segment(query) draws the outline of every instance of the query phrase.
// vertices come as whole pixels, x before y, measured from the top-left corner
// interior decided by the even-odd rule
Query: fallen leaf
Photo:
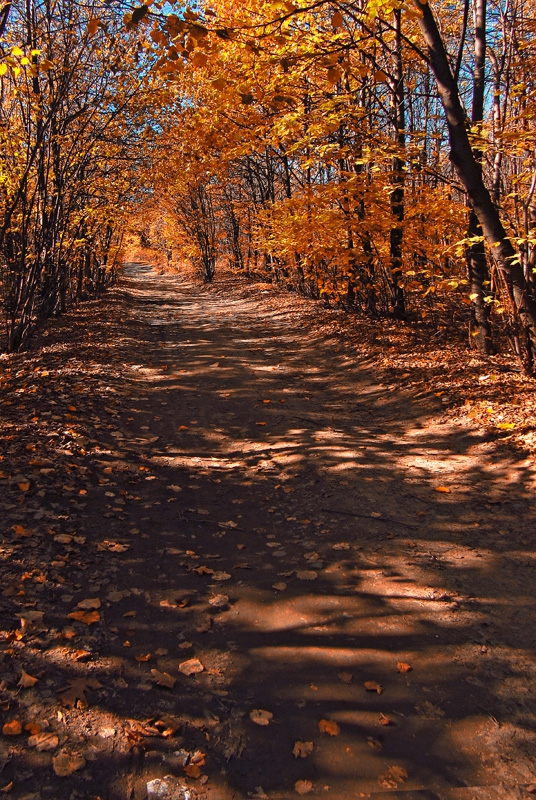
[[[61,544],[68,544],[72,542],[73,538],[74,537],[67,534],[59,534],[55,536],[54,537],[54,541]]]
[[[214,575],[215,571],[212,569],[204,565],[200,565],[200,566],[194,568],[191,570],[195,572],[199,575],[207,574],[208,575]]]
[[[59,738],[56,734],[48,732],[41,732],[28,737],[28,745],[31,747],[35,747],[37,751],[50,751],[55,749],[59,743]]]
[[[340,726],[334,721],[325,719],[319,720],[318,727],[321,733],[325,733],[331,736],[335,736],[339,735],[340,731]]]
[[[318,578],[318,573],[313,570],[301,570],[296,572],[296,577],[300,580],[306,580],[304,581],[314,580]]]
[[[310,793],[313,789],[313,785],[311,781],[305,780],[298,780],[295,784],[294,789],[298,794],[303,795]]]
[[[129,544],[116,543],[112,542],[113,543],[110,543],[107,549],[111,552],[117,553],[121,553],[125,552],[130,548]]]
[[[201,673],[204,669],[203,665],[197,658],[193,658],[179,664],[178,669],[181,673],[188,676],[197,674]]]
[[[2,730],[2,734],[5,736],[16,736],[22,734],[22,726],[19,720],[14,719],[8,721],[3,725]]]
[[[39,723],[35,722],[29,722],[31,723],[27,723],[24,727],[24,730],[28,732],[31,735],[35,735],[41,732],[42,729]]]
[[[402,767],[394,765],[388,768],[386,772],[378,777],[378,782],[383,788],[392,789],[396,789],[399,783],[403,783],[408,776],[407,771]]]
[[[387,716],[381,712],[380,712],[378,721],[381,725],[385,726],[389,726],[393,725],[393,721]]]
[[[396,668],[399,673],[406,673],[412,671],[412,667],[409,663],[403,662],[398,662]]]
[[[86,762],[83,756],[76,754],[72,755],[64,752],[59,754],[52,759],[53,765],[53,769],[56,775],[60,777],[66,777],[72,774],[76,771],[85,767]]]
[[[309,741],[305,742],[301,741],[296,741],[293,748],[292,752],[295,758],[306,758],[313,752],[314,748],[314,743]]]
[[[367,691],[372,692],[377,692],[378,694],[382,694],[384,690],[383,686],[377,682],[372,680],[370,681],[364,681],[364,685]]]
[[[180,425],[178,428],[179,431],[185,431],[189,429],[188,426],[184,425]]]
[[[201,774],[201,770],[200,766],[194,764],[190,764],[184,767],[184,773],[192,778],[199,778]]]
[[[12,780],[11,782],[7,784],[0,789],[0,793],[2,793],[6,794],[10,793],[14,783]]]
[[[219,594],[214,596],[209,599],[209,604],[214,607],[219,608],[223,608],[228,605],[229,601],[229,597],[223,594]]]
[[[353,677],[352,673],[347,672],[343,671],[343,672],[338,673],[338,677],[341,681],[342,682],[346,684],[350,684],[352,682],[353,678]]]
[[[267,726],[273,718],[273,713],[262,709],[253,709],[249,715],[250,719],[256,724],[262,726]]]
[[[99,611],[86,611],[78,610],[80,611],[75,611],[68,614],[68,618],[70,618],[83,623],[89,626],[96,623],[100,621],[101,617]]]
[[[135,655],[135,660],[139,662],[144,662],[142,663],[148,662],[151,658],[152,653],[143,653],[145,654],[141,654]]]
[[[450,493],[451,491],[452,490],[448,487],[444,486],[439,486],[435,487],[435,489],[436,492],[445,493]]]
[[[94,679],[88,679],[85,677],[81,677],[72,680],[66,688],[57,691],[56,694],[59,698],[62,705],[66,707],[86,709],[88,705],[86,694],[90,689],[102,688],[102,684],[98,681]]]
[[[101,608],[101,600],[98,598],[90,598],[81,601],[77,604],[77,608],[84,610],[93,610]]]
[[[155,669],[151,670],[152,679],[157,685],[168,688],[172,689],[176,683],[176,679],[172,677],[172,676],[165,672],[161,672]]]
[[[21,677],[17,685],[23,688],[31,688],[37,683],[39,679],[30,675],[23,670],[22,671]]]
[[[97,544],[97,550],[102,551],[107,551],[117,553],[121,553],[126,551],[130,548],[130,544],[123,544],[108,540],[104,540],[104,541]]]
[[[13,525],[12,528],[17,536],[28,537],[33,535],[33,531],[30,529],[25,528],[23,525]]]
[[[212,576],[213,580],[218,581],[226,581],[232,578],[232,575],[226,572],[222,571],[215,571]]]
[[[287,588],[287,584],[283,582],[279,582],[272,585],[272,588],[278,591],[282,591],[286,589]]]

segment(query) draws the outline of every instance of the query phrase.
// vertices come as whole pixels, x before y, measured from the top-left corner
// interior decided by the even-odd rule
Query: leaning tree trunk
[[[525,277],[518,255],[507,235],[498,212],[484,183],[481,169],[470,143],[466,122],[466,117],[460,101],[458,87],[450,67],[445,47],[432,10],[429,4],[413,0],[413,4],[419,12],[419,25],[427,46],[427,56],[436,80],[438,92],[444,109],[451,147],[450,158],[465,189],[469,200],[506,284],[513,305],[515,317],[520,329],[520,340],[524,345],[520,356],[526,371],[532,374],[536,357],[536,303]]]

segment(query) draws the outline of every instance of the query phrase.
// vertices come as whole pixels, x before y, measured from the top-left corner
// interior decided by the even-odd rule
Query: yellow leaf
[[[504,430],[511,430],[515,428],[515,423],[497,423],[497,428]]]
[[[442,493],[450,493],[451,491],[452,490],[448,487],[444,486],[437,486],[436,488],[435,486],[435,491]]]
[[[6,63],[1,63],[0,66],[0,76],[2,76],[6,74],[8,67]]]
[[[14,56],[19,57],[24,55],[23,51],[20,47],[16,46],[12,48],[11,53]]]

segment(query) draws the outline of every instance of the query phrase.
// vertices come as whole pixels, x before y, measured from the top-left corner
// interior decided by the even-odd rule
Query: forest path
[[[33,722],[59,743],[41,750],[16,735],[0,740],[1,785],[13,780],[16,797],[96,800],[293,798],[303,794],[341,800],[360,797],[455,800],[528,797],[536,780],[535,527],[532,465],[479,431],[442,422],[439,400],[380,383],[373,365],[315,324],[315,303],[242,284],[232,296],[180,276],[160,276],[144,264],[130,264],[107,306],[87,309],[69,346],[45,349],[33,362],[34,398],[30,401],[27,431],[10,455],[20,474],[7,481],[10,502],[4,501],[2,612],[11,620],[23,619],[24,637],[5,631],[2,681],[3,721]],[[22,670],[40,678],[34,687],[16,689]],[[40,456],[24,468],[23,443]]]

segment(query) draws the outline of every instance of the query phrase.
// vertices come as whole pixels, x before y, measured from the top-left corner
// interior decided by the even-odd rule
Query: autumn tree
[[[120,227],[134,186],[147,99],[144,74],[149,66],[141,63],[135,36],[125,33],[122,15],[96,2],[82,6],[72,0],[62,0],[52,6],[37,2],[12,5],[1,42],[0,151],[1,188],[0,257],[0,295],[4,309],[7,350],[15,350],[25,343],[32,330],[52,314],[64,311],[69,305],[100,292],[113,276],[120,244]]]

